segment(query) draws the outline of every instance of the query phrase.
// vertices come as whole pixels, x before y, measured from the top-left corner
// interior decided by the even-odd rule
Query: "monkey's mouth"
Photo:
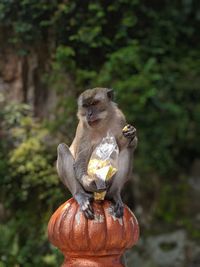
[[[95,119],[97,120],[92,120],[88,121],[89,126],[94,127],[100,122],[100,119]]]

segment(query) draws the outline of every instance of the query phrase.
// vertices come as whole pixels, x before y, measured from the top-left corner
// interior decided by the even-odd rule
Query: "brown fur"
[[[58,149],[58,160],[57,164],[58,168],[58,172],[63,182],[68,188],[79,203],[84,214],[91,219],[93,218],[92,212],[92,208],[90,204],[92,197],[91,193],[97,191],[96,185],[90,178],[87,173],[87,166],[92,152],[97,145],[101,142],[102,138],[106,136],[108,131],[112,132],[116,139],[119,149],[118,171],[108,189],[106,197],[115,203],[115,212],[117,217],[121,217],[123,214],[123,204],[120,196],[121,190],[129,175],[130,175],[132,163],[132,153],[137,144],[137,138],[135,135],[135,130],[133,126],[130,126],[130,135],[123,134],[122,130],[127,123],[122,112],[112,100],[112,90],[105,88],[95,88],[87,90],[81,94],[78,100],[78,114],[79,122],[77,128],[75,137],[70,148],[63,144],[62,143]],[[69,164],[74,166],[72,168]]]

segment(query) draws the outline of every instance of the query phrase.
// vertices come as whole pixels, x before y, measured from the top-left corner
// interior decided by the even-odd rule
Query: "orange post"
[[[62,267],[122,267],[123,265],[120,260],[121,257],[125,250],[130,248],[137,243],[139,236],[139,228],[137,220],[134,215],[125,205],[123,218],[116,218],[113,214],[112,205],[110,201],[96,202],[93,203],[93,207],[95,215],[95,220],[90,220],[86,219],[81,211],[80,212],[79,206],[75,200],[72,198],[59,207],[52,216],[48,225],[48,235],[50,242],[61,250],[65,257]]]

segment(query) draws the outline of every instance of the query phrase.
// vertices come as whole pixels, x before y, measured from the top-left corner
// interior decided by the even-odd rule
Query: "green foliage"
[[[176,221],[179,226],[183,226],[184,224],[184,218],[182,217],[182,213],[183,215],[187,209],[187,204],[189,201],[189,189],[187,183],[187,181],[185,177],[181,177],[179,182],[178,184],[175,180],[173,188],[170,183],[171,182],[166,183],[161,189],[159,193],[158,203],[156,211],[155,218],[159,220],[160,222],[162,221],[166,222],[170,224]],[[169,200],[170,197],[170,202]]]
[[[145,170],[142,166],[146,160],[146,165],[150,167],[146,169],[147,173],[153,170],[163,175],[176,174],[172,172],[180,172],[181,167],[185,172],[193,159],[190,149],[193,145],[192,151],[199,154],[196,144],[199,143],[198,137],[193,131],[194,125],[198,126],[198,119],[196,115],[196,109],[198,109],[198,99],[200,96],[198,85],[200,81],[197,70],[200,69],[200,62],[196,61],[190,56],[183,57],[175,61],[174,59],[169,60],[168,57],[163,57],[163,64],[159,64],[155,57],[150,57],[146,60],[144,59],[141,47],[138,43],[133,43],[128,46],[124,47],[113,53],[103,67],[99,75],[94,79],[100,84],[108,87],[110,83],[115,88],[120,105],[125,112],[129,121],[134,124],[139,130],[139,136],[140,140],[139,149],[139,157],[138,168]],[[187,159],[182,155],[183,149],[187,150]],[[189,86],[193,80],[193,87]],[[145,155],[151,155],[148,159]],[[183,82],[182,77],[185,77]],[[191,97],[192,99],[192,107],[191,104]]]
[[[5,107],[1,113],[2,119],[2,127],[6,136],[5,140],[7,143],[6,150],[2,151],[6,157],[6,161],[2,161],[2,153],[1,156],[1,164],[6,164],[6,168],[2,169],[0,199],[1,203],[4,203],[4,207],[7,212],[7,224],[1,224],[0,232],[1,236],[0,252],[1,256],[0,262],[6,266],[13,266],[16,264],[30,266],[55,266],[56,262],[56,256],[48,257],[52,252],[46,240],[46,230],[43,224],[47,225],[48,221],[56,203],[58,204],[62,198],[62,193],[58,185],[58,178],[55,171],[55,146],[51,146],[51,137],[47,129],[42,126],[42,124],[33,119],[29,105],[12,104]],[[32,256],[38,254],[42,249],[44,257],[38,257]]]

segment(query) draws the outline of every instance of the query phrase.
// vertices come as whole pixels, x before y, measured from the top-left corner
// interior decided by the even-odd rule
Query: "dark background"
[[[70,196],[59,180],[55,170],[56,148],[61,141],[68,144],[72,141],[77,123],[76,114],[76,98],[85,88],[102,87],[114,88],[117,102],[127,117],[127,121],[138,129],[139,145],[135,155],[133,180],[124,191],[124,200],[136,214],[141,228],[141,238],[137,247],[128,253],[129,266],[141,267],[160,267],[164,266],[195,267],[200,266],[200,208],[199,204],[200,186],[200,38],[199,30],[200,15],[199,0],[166,1],[146,0],[91,1],[85,0],[64,1],[8,0],[0,0],[0,185],[0,267],[59,266],[63,259],[60,253],[48,243],[46,232],[47,223],[54,210]]]

